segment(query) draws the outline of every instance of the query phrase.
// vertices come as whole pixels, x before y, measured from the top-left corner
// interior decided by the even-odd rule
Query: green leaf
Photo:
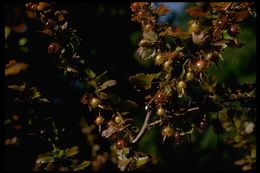
[[[11,31],[10,27],[6,26],[5,27],[5,39],[7,39],[11,32]]]
[[[41,95],[39,91],[38,91],[36,87],[33,87],[31,88],[32,96],[29,98],[33,99],[33,100],[38,98],[42,96]]]
[[[144,156],[146,157],[139,157],[136,161],[136,167],[138,168],[146,164],[148,160],[148,156]]]
[[[134,76],[130,76],[129,79],[132,84],[134,84],[134,87],[137,89],[143,89],[147,90],[151,88],[152,84],[152,80],[155,78],[159,78],[158,77],[160,73],[153,74],[149,74],[139,73]]]
[[[107,75],[107,71],[106,71],[101,74],[97,76],[95,80],[96,80],[96,82],[100,81],[104,76],[106,73]]]
[[[124,110],[137,110],[138,104],[135,102],[130,100],[127,100],[123,101],[120,107]]]
[[[60,159],[62,158],[64,154],[64,150],[58,149],[60,148],[55,148],[53,151],[53,158]]]
[[[89,69],[85,69],[85,72],[88,77],[92,79],[93,79],[97,76],[96,75],[93,70],[92,70],[88,68]]]
[[[83,170],[87,167],[91,165],[91,162],[89,161],[85,161],[83,162],[79,165],[78,165],[72,170],[74,171],[78,171]]]

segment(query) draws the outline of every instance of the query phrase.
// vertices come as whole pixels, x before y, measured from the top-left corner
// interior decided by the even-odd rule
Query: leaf
[[[64,157],[71,157],[78,154],[79,150],[78,152],[78,146],[75,146],[73,147],[69,149],[69,148],[65,150],[65,154],[66,156]]]
[[[37,31],[44,34],[45,34],[49,36],[53,36],[54,34],[51,30],[47,29],[46,29],[42,31]]]
[[[156,56],[156,50],[152,48],[140,47],[139,47],[137,51],[137,53],[143,60],[147,60],[152,58]]]
[[[116,85],[116,80],[107,80],[109,81],[105,81],[100,87],[101,90],[103,90],[109,87]]]
[[[64,153],[64,150],[61,150],[59,149],[55,151],[53,157],[56,158],[61,159]]]
[[[96,93],[99,98],[105,100],[109,98],[109,95],[106,93],[102,92],[98,92]]]
[[[136,161],[136,167],[138,168],[146,164],[148,160],[148,156],[144,156],[146,157],[139,157]]]
[[[66,22],[59,27],[63,30],[65,30],[67,28],[68,24],[68,22]]]
[[[16,63],[14,64],[13,64],[5,68],[5,76],[15,75],[20,73],[21,71],[26,70],[29,66],[28,64],[24,63]]]
[[[250,12],[247,10],[243,10],[245,11],[242,11],[234,13],[235,19],[236,17],[236,22],[241,22],[246,19],[246,18],[250,16]]]
[[[74,171],[78,171],[83,170],[87,167],[91,165],[91,162],[89,161],[85,161],[75,167],[73,170]]]
[[[138,104],[135,102],[130,100],[126,100],[123,102],[122,103],[120,107],[125,110],[137,110]]]
[[[85,69],[85,73],[89,78],[94,79],[96,76],[95,72],[92,70],[88,68],[89,69]]]
[[[191,7],[185,10],[187,14],[188,13],[190,16],[197,17],[207,17],[209,14],[205,12],[199,7]]]
[[[100,81],[104,76],[106,73],[107,75],[107,71],[103,72],[103,73],[99,75],[95,78],[96,82]]]
[[[48,3],[46,2],[39,2],[39,4],[37,6],[37,10],[40,11],[46,10],[48,8],[52,6]]]
[[[143,89],[147,90],[151,88],[152,81],[155,77],[156,79],[160,73],[154,74],[149,74],[139,73],[134,76],[130,76],[129,79],[132,84],[134,84],[135,88],[139,89]]]
[[[156,13],[160,16],[166,15],[167,13],[171,12],[171,10],[165,6],[165,5],[161,3],[157,8],[156,11]]]
[[[36,160],[36,164],[40,164],[53,163],[54,161],[53,157],[49,156],[44,156],[46,157],[41,157]]]
[[[17,91],[22,92],[25,90],[25,84],[21,84],[23,85],[18,86],[20,85],[12,85],[8,86],[8,88],[13,89]]]
[[[133,159],[132,157],[128,158],[127,157],[127,156],[129,153],[130,152],[128,148],[124,147],[120,150],[117,150],[117,155],[119,160],[118,163],[118,167],[120,170],[121,171],[125,171],[126,169],[126,168],[132,160]]]
[[[41,97],[41,95],[39,91],[38,91],[36,87],[33,87],[30,89],[32,93],[31,95],[33,95],[29,97],[34,100],[35,99]]]
[[[203,44],[207,36],[206,37],[202,31],[201,32],[197,34],[194,32],[192,32],[192,40],[194,43],[195,44],[199,45]]]
[[[6,26],[5,27],[5,39],[7,39],[11,32],[11,31],[10,27]]]
[[[144,32],[143,35],[144,40],[147,40],[151,42],[156,42],[158,38],[158,35],[153,31],[149,31],[151,32]]]
[[[27,27],[27,23],[26,25],[23,21],[22,23],[20,23],[12,27],[11,26],[11,30],[18,33],[22,33],[26,31],[28,26]]]

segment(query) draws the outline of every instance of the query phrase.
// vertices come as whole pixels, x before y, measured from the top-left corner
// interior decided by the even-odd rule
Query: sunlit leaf
[[[73,170],[74,171],[79,171],[83,170],[87,167],[91,165],[91,162],[89,161],[85,161],[75,167]]]
[[[36,160],[36,164],[40,164],[53,163],[54,162],[54,158],[50,156],[46,156],[44,157],[40,157]]]
[[[159,16],[161,16],[165,15],[170,12],[172,11],[163,4],[161,2],[160,4],[157,8],[156,11]]]
[[[109,87],[116,85],[116,80],[107,80],[109,81],[105,81],[100,87],[101,90],[103,90]]]
[[[5,76],[15,75],[20,73],[21,71],[26,70],[29,66],[28,64],[24,63],[18,63],[11,65],[6,68],[5,69]]]
[[[79,150],[78,152],[78,146],[75,146],[73,147],[69,149],[69,148],[65,150],[65,153],[66,157],[71,157],[78,154]]]
[[[157,41],[158,37],[158,35],[153,31],[149,31],[151,32],[144,32],[143,34],[143,38],[146,40],[153,42]]]
[[[207,17],[209,14],[208,13],[203,11],[201,8],[197,7],[191,7],[187,9],[186,8],[186,12],[191,16],[196,17]]]
[[[46,2],[39,2],[39,4],[37,6],[37,10],[40,11],[46,10],[48,8],[52,6],[48,3]]]
[[[36,99],[40,97],[41,97],[41,95],[37,88],[36,87],[32,87],[31,90],[32,93],[30,98],[32,99]]]
[[[148,156],[144,156],[146,157],[140,157],[136,159],[136,167],[138,168],[146,164],[148,160]]]
[[[96,77],[96,75],[94,71],[88,68],[89,69],[85,69],[85,73],[88,77],[92,79]]]
[[[143,60],[147,60],[152,58],[155,57],[156,53],[156,50],[152,48],[140,47],[139,47],[137,51],[137,53]]]
[[[5,39],[7,39],[11,32],[11,31],[10,27],[6,26],[5,27]]]
[[[21,84],[23,85],[12,85],[8,86],[8,88],[13,89],[17,91],[22,92],[25,90],[25,84]]]
[[[136,89],[143,89],[147,90],[151,88],[152,84],[152,81],[153,79],[158,77],[159,73],[157,74],[149,74],[139,73],[134,76],[130,76],[129,78],[130,82],[134,85]]]

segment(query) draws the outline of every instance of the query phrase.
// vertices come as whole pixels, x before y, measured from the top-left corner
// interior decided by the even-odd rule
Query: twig
[[[137,142],[144,133],[148,126],[148,123],[152,112],[150,111],[152,110],[148,110],[146,116],[145,120],[142,127],[140,131],[136,137],[132,142],[133,144],[137,143]]]
[[[149,126],[153,126],[158,124],[161,123],[161,120],[157,120],[149,124]]]

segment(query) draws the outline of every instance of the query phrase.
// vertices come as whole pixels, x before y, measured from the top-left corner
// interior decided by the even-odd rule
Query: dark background
[[[154,72],[159,70],[153,66],[142,65],[134,58],[138,43],[142,36],[140,32],[142,27],[139,24],[131,22],[131,18],[130,3],[57,3],[56,6],[61,9],[66,9],[69,13],[68,17],[69,25],[78,30],[79,36],[83,39],[81,49],[87,59],[87,65],[94,69],[97,74],[107,71],[110,77],[117,80],[118,84],[113,91],[123,98],[127,98],[141,103],[145,94],[136,92],[128,81],[129,76],[141,72]],[[29,73],[25,75],[22,74],[17,77],[12,77],[5,80],[5,86],[13,82],[28,80],[37,86],[44,96],[57,103],[51,106],[36,106],[35,108],[39,113],[39,119],[43,119],[49,115],[53,116],[58,127],[66,127],[65,136],[60,141],[61,146],[68,147],[79,145],[81,152],[87,152],[89,148],[84,146],[84,138],[78,125],[80,118],[86,114],[86,108],[83,108],[79,101],[84,91],[79,87],[70,81],[64,78],[62,73],[58,71],[47,53],[47,46],[51,40],[34,31],[40,26],[25,18],[23,12],[24,8],[22,3],[6,3],[4,13],[6,26],[12,27],[23,21],[29,25],[26,32],[20,33],[12,32],[6,42],[12,48],[5,52],[5,65],[12,58],[25,62],[31,65]],[[210,132],[210,140],[204,140],[205,144],[203,148],[201,143],[186,143],[177,147],[167,143],[163,145],[159,130],[155,129],[150,131],[144,138],[139,147],[141,151],[146,151],[158,158],[158,169],[165,170],[239,170],[232,164],[236,154],[233,149],[217,141],[217,136]],[[231,74],[234,81],[239,83],[246,82],[255,82],[255,23],[249,20],[247,25],[242,26],[245,31],[241,36],[249,46],[236,53],[237,57],[234,57],[234,50],[226,50],[225,57],[232,55],[230,59],[220,64],[220,67],[224,69],[220,75],[219,71],[217,75],[220,81],[229,81]],[[31,137],[26,135],[26,126],[17,134],[22,140],[19,146],[6,146],[4,150],[4,165],[6,170],[31,170],[38,154],[50,150],[50,144],[43,140],[39,141],[36,137]],[[13,113],[18,112],[24,116],[28,113],[28,105],[22,105],[12,103],[12,96],[15,94],[5,90],[5,120]],[[17,40],[23,35],[28,38],[27,46],[30,51],[26,54],[17,49]],[[5,128],[5,138],[14,133]],[[245,55],[250,55],[250,58],[245,58],[240,61],[241,52]],[[136,116],[136,120],[142,121],[144,117]],[[228,65],[235,60],[239,62],[234,65]],[[187,16],[183,15],[181,19],[185,22]],[[39,126],[46,128],[45,124],[39,123]],[[82,158],[88,158],[91,156],[82,156]],[[212,73],[218,71],[213,68]],[[175,15],[174,20],[179,20]],[[203,135],[198,140],[203,140]]]

